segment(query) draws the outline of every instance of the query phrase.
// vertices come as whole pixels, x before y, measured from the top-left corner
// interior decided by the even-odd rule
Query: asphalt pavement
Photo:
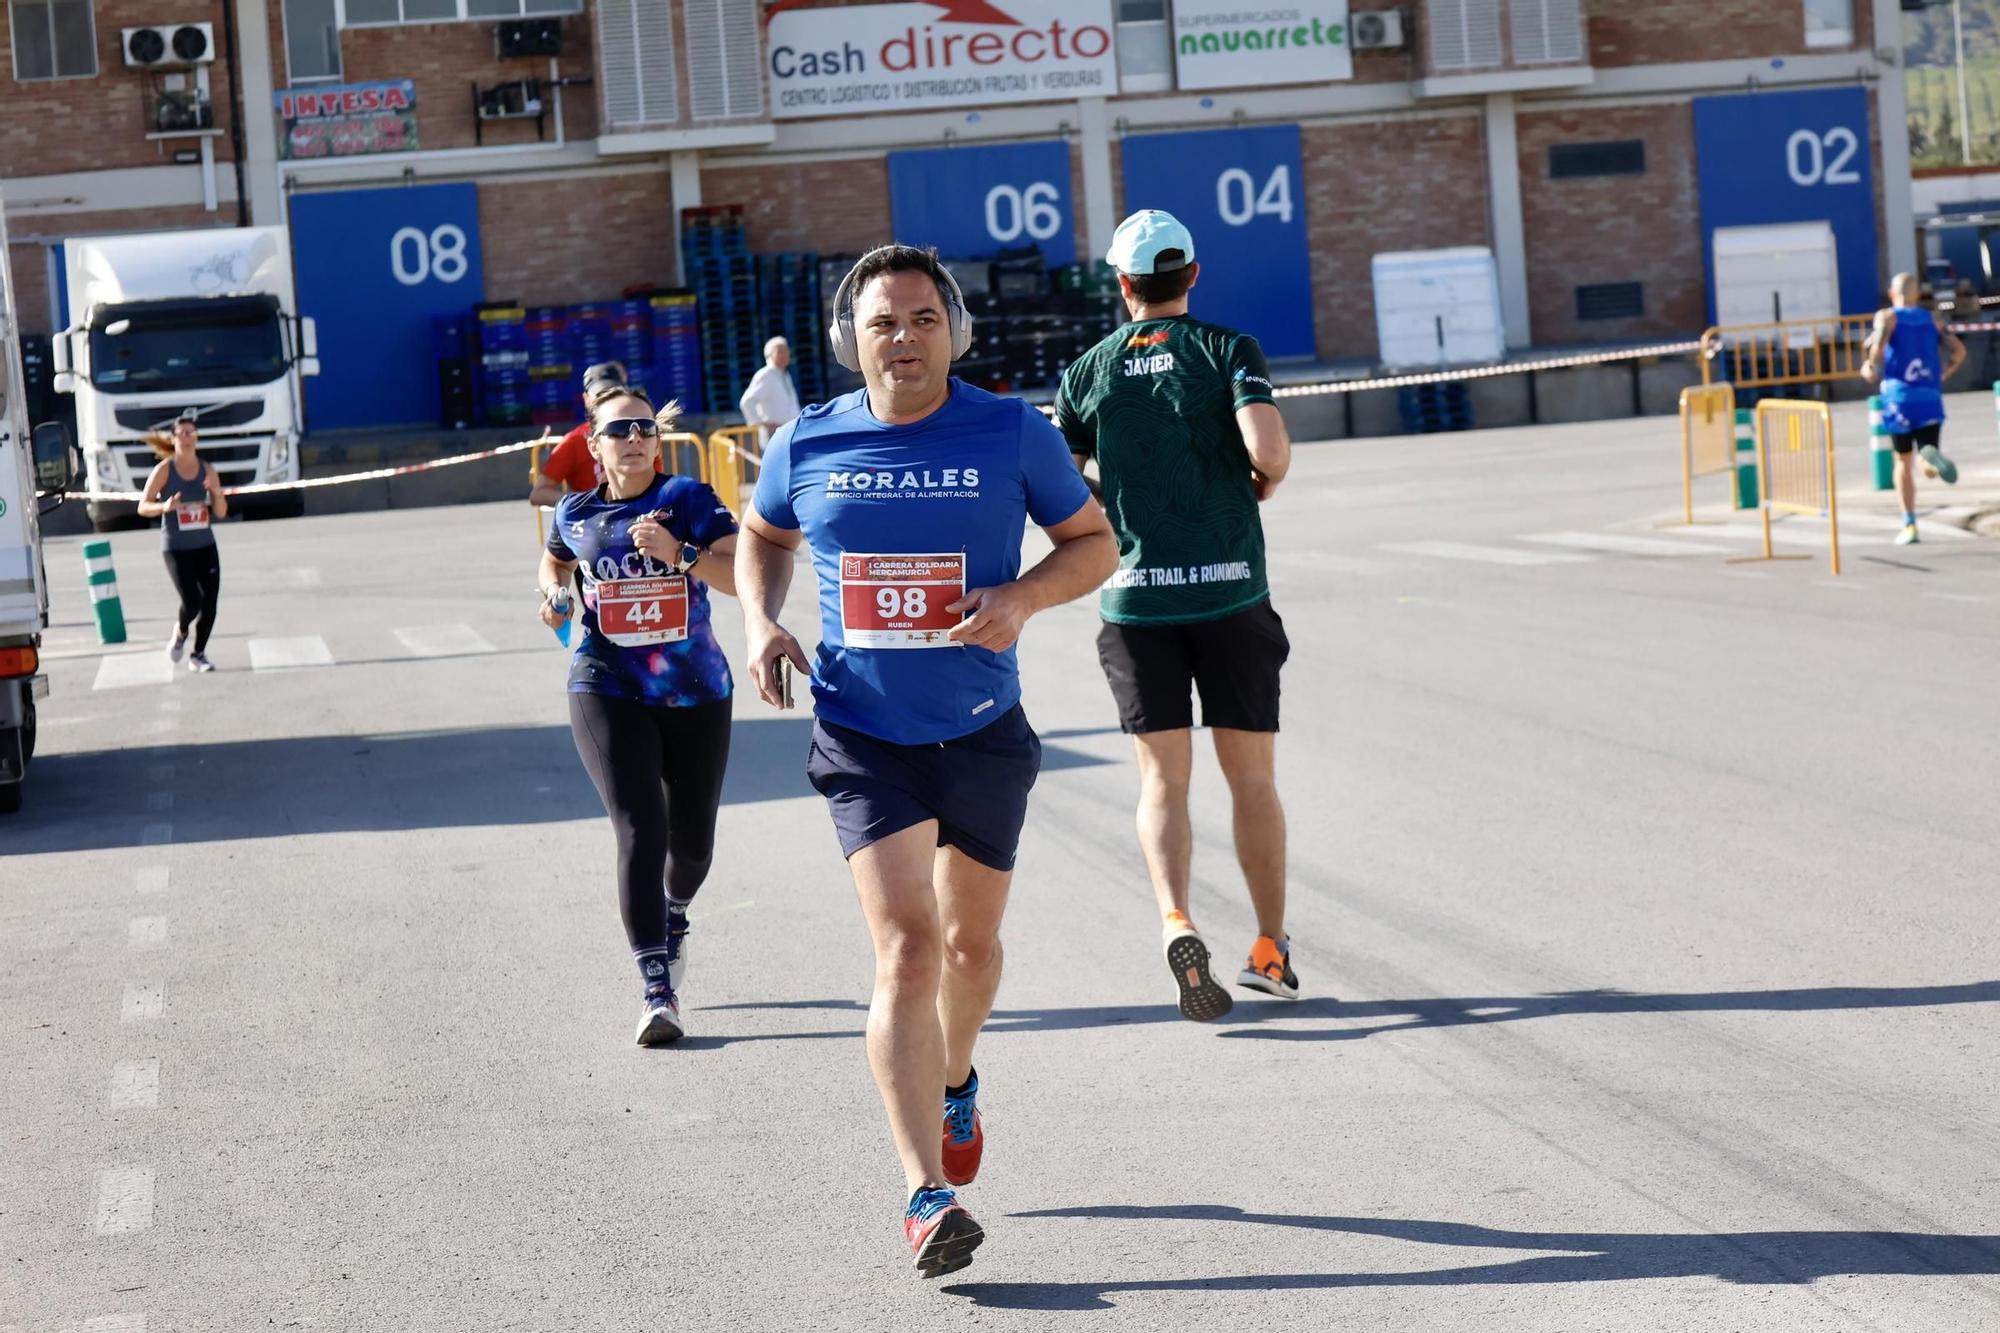
[[[567,735],[561,652],[535,618],[533,520],[521,504],[224,524],[222,615],[208,677],[163,671],[169,599],[155,532],[113,540],[132,644],[96,644],[77,537],[49,545],[58,594],[41,744],[23,812],[0,826],[0,1330],[421,1329],[821,1329],[1894,1330],[1973,1333],[2000,1327],[2000,1131],[1991,1066],[2000,1020],[1994,792],[2000,789],[2000,545],[1930,521],[1919,547],[1890,546],[1894,516],[1852,505],[1836,580],[1818,519],[1779,523],[1784,562],[1751,562],[1759,532],[1707,482],[1702,525],[1682,529],[1675,428],[1651,420],[1306,446],[1267,516],[1276,604],[1292,638],[1279,773],[1291,823],[1291,927],[1306,997],[1292,1005],[1248,994],[1214,1027],[1179,1021],[1131,819],[1137,780],[1096,664],[1087,602],[1037,619],[1022,648],[1028,709],[1047,746],[1007,923],[1007,980],[979,1055],[987,1164],[964,1198],[989,1233],[971,1269],[920,1283],[900,1238],[901,1182],[861,1044],[871,960],[828,819],[802,774],[809,722],[741,696],[716,869],[694,909],[686,1042],[658,1051],[631,1045],[639,993],[616,915],[609,831]],[[1208,754],[1196,775],[1195,915],[1230,973],[1254,930],[1230,851],[1227,795]],[[1947,438],[1972,484],[2000,473],[1989,407],[1976,403]],[[1865,477],[1865,442],[1847,433],[1842,469]],[[740,663],[741,625],[724,599],[721,636]],[[803,576],[789,618],[812,629]]]

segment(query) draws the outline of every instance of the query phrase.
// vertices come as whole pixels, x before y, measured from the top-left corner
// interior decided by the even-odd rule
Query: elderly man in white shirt
[[[788,370],[791,357],[788,341],[782,337],[771,337],[764,346],[766,364],[757,370],[738,404],[747,424],[758,427],[760,443],[767,443],[773,431],[800,415],[800,403]]]

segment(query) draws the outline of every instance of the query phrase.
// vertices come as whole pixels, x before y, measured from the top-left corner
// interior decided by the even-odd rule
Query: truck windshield
[[[109,393],[205,388],[266,383],[282,376],[287,368],[274,301],[208,301],[148,309],[130,306],[107,308],[91,329],[91,384]]]

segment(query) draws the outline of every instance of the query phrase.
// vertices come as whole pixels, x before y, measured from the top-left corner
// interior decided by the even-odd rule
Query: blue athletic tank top
[[[1940,330],[1930,311],[1919,309],[1896,309],[1883,354],[1881,396],[1884,401],[1884,420],[1893,433],[1903,434],[1920,427],[1942,423],[1944,416],[1941,388]]]

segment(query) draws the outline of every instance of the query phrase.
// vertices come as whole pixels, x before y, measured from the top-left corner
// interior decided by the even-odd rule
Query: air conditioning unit
[[[1382,50],[1402,48],[1405,44],[1403,13],[1399,10],[1383,10],[1351,13],[1349,24],[1351,47],[1355,50]]]
[[[562,54],[561,21],[551,18],[509,21],[497,25],[497,54],[504,59],[531,57],[554,57]]]
[[[216,58],[212,23],[198,22],[121,29],[121,45],[126,66],[147,68],[182,66],[210,63]]]

